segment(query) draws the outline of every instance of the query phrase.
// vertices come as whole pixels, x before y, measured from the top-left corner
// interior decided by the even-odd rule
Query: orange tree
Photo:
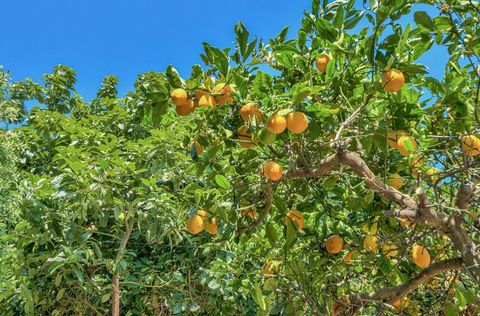
[[[397,0],[356,5],[354,1],[314,1],[294,39],[287,39],[288,27],[268,42],[252,38],[242,22],[235,25],[236,43],[234,49],[218,49],[204,42],[203,67],[195,65],[189,78],[182,78],[171,65],[165,72],[142,74],[135,84],[135,91],[122,98],[117,97],[116,77],[106,77],[95,99],[86,103],[74,92],[75,72],[62,65],[46,76],[44,86],[27,80],[4,86],[2,100],[11,109],[2,113],[4,120],[22,119],[24,100],[33,99],[46,106],[32,110],[25,125],[12,131],[15,142],[21,144],[15,166],[20,175],[7,207],[16,219],[1,225],[9,260],[1,269],[13,275],[10,287],[3,278],[0,306],[9,313],[46,314],[98,313],[155,314],[203,313],[225,315],[252,314],[427,314],[472,315],[480,313],[479,169],[480,46],[478,33],[480,5],[473,1],[421,1]],[[430,78],[427,67],[416,61],[435,45],[445,48],[449,54],[443,79]],[[431,16],[416,7],[422,3],[438,14]],[[402,23],[408,15],[415,23]]]

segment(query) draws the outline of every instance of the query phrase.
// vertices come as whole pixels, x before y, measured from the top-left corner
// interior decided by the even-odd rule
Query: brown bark
[[[435,263],[431,265],[423,270],[413,278],[406,282],[400,285],[384,288],[372,294],[357,294],[349,297],[349,303],[341,302],[341,305],[345,308],[342,313],[345,315],[354,315],[363,306],[369,301],[386,301],[387,304],[391,305],[396,301],[404,297],[416,289],[423,284],[429,281],[438,274],[453,270],[462,268],[462,258],[456,258]]]
[[[433,273],[440,273],[444,271],[463,267],[474,280],[480,282],[480,247],[474,243],[462,226],[463,220],[463,214],[468,207],[476,192],[476,184],[480,182],[480,177],[475,177],[468,183],[459,189],[456,205],[458,209],[450,215],[440,210],[433,210],[423,189],[419,188],[416,191],[417,199],[386,184],[372,172],[363,159],[357,154],[344,149],[340,148],[337,153],[324,159],[314,168],[302,168],[286,171],[282,180],[288,180],[302,178],[316,178],[326,176],[338,164],[348,165],[358,176],[364,180],[366,186],[384,198],[402,206],[403,210],[385,211],[385,215],[390,216],[408,218],[414,222],[420,224],[428,225],[441,231],[447,235],[455,246],[461,253],[461,258],[437,263],[426,269],[419,276],[404,284],[396,287],[380,290],[381,294],[390,291],[402,289],[401,293],[411,291],[430,278]]]
[[[120,316],[120,275],[117,270],[112,277],[112,309],[111,316]],[[124,253],[133,228],[133,222],[129,223],[127,218],[126,223],[126,227],[124,235],[117,250],[116,263],[122,258]]]

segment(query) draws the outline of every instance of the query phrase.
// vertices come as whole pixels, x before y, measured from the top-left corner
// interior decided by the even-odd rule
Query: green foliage
[[[419,2],[436,8],[436,2],[401,0],[384,2],[364,1],[364,7],[355,6],[355,1],[312,1],[312,12],[306,12],[295,39],[287,26],[268,42],[252,37],[241,21],[234,28],[236,39],[233,49],[220,49],[203,42],[205,67],[193,66],[190,78],[183,79],[172,65],[164,71],[140,74],[131,93],[118,97],[116,76],[106,76],[94,99],[86,103],[75,91],[75,71],[63,65],[55,67],[52,74],[46,74],[42,85],[29,80],[12,82],[7,71],[0,71],[0,119],[5,122],[26,122],[22,126],[0,134],[0,309],[6,315],[51,315],[108,314],[111,307],[113,274],[120,275],[121,303],[124,315],[196,314],[223,315],[306,315],[331,313],[332,302],[352,293],[368,293],[406,281],[421,270],[410,261],[412,243],[420,243],[429,249],[434,261],[458,256],[458,250],[439,232],[428,227],[403,228],[393,219],[385,217],[383,211],[395,209],[395,205],[371,191],[362,179],[345,166],[335,168],[330,175],[317,179],[304,178],[268,184],[259,171],[265,162],[274,160],[286,170],[314,166],[333,153],[332,141],[343,122],[358,109],[359,114],[340,136],[350,150],[357,152],[381,179],[398,172],[405,182],[405,192],[413,192],[419,181],[432,201],[445,203],[449,215],[455,207],[453,198],[468,175],[478,171],[478,157],[468,157],[461,153],[457,135],[478,133],[478,64],[478,6],[452,1],[434,17],[414,8]],[[449,316],[478,306],[480,289],[467,273],[461,272],[458,284],[453,273],[437,277],[437,284],[426,284],[409,295],[409,305],[403,314],[427,314],[443,310]],[[237,131],[245,123],[239,115],[240,107],[254,101],[266,119],[274,113],[306,112],[310,127],[302,134],[284,133],[272,137],[258,118],[248,122],[248,131],[264,140],[251,149],[239,146]],[[235,85],[233,106],[199,107],[188,117],[177,116],[169,94],[175,88],[185,88],[191,99],[198,90],[211,90],[217,82]],[[450,54],[443,79],[430,78],[426,65],[414,63],[435,45],[444,46]],[[187,220],[200,208],[219,221],[219,234],[190,235],[185,229]],[[418,156],[404,157],[386,144],[386,133],[403,129],[418,142]],[[394,258],[363,250],[362,241],[369,234],[378,236],[381,246],[391,241],[398,246],[399,254]],[[385,67],[401,69],[407,82],[398,93],[385,93],[381,81]],[[472,166],[436,184],[420,179],[413,167],[423,172],[434,166],[444,173],[464,166]],[[341,235],[347,248],[338,255],[327,254],[324,241],[332,234]],[[286,225],[285,215],[294,208],[305,216],[305,228],[299,232],[298,225]],[[315,69],[315,61],[324,51],[334,56],[323,74]],[[351,248],[359,251],[352,265],[343,264],[342,257]],[[124,253],[119,255],[120,243],[129,227],[133,228]],[[385,306],[373,303],[362,310],[363,314],[372,315]],[[26,113],[25,102],[34,99],[40,106]],[[244,209],[255,209],[255,219],[241,214]],[[468,226],[472,239],[478,241],[478,230]],[[408,14],[415,24],[399,23]],[[203,147],[203,154],[190,144],[195,141]],[[261,273],[270,261],[272,274]],[[423,160],[420,166],[411,165],[415,157]],[[478,213],[478,198],[470,209]]]

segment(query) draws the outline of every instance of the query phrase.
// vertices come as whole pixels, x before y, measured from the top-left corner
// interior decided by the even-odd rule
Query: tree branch
[[[112,309],[111,316],[120,316],[120,275],[118,271],[116,271],[112,278]],[[125,252],[127,244],[131,234],[133,227],[133,219],[130,223],[127,217],[126,222],[126,227],[124,235],[117,250],[116,263],[122,258]]]
[[[387,304],[391,305],[396,301],[404,297],[440,273],[462,268],[462,258],[456,258],[438,262],[431,265],[423,270],[413,278],[406,282],[400,285],[384,288],[372,294],[358,294],[348,297],[347,302],[338,302],[343,308],[343,315],[354,315],[355,313],[369,302],[374,301],[386,301]]]

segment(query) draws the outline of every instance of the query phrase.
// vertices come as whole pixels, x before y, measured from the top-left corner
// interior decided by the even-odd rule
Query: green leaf
[[[60,285],[62,278],[62,274],[58,273],[57,274],[55,278],[54,284],[58,287]]]
[[[255,285],[255,295],[256,301],[260,308],[260,309],[265,310],[266,310],[266,305],[265,300],[263,295],[262,290],[259,284],[257,282]]]
[[[180,76],[177,70],[171,65],[167,66],[166,75],[168,81],[172,87],[177,88],[181,88],[183,85],[183,81]]]
[[[160,124],[161,119],[164,114],[167,113],[168,109],[168,103],[166,102],[158,102],[152,105],[152,125],[153,123],[154,127],[158,127]]]
[[[361,11],[344,21],[344,29],[347,30],[354,28],[363,17],[365,13],[364,11]]]
[[[223,51],[219,49],[212,46],[205,42],[203,42],[204,49],[209,62],[217,67],[220,73],[221,74],[225,77],[227,77],[229,69],[229,63],[227,54]]]
[[[101,301],[103,303],[104,303],[110,300],[111,294],[112,293],[107,293],[103,295],[102,294]]]
[[[286,226],[287,231],[286,234],[286,243],[285,247],[288,249],[294,244],[296,239],[297,233],[297,223],[290,220]]]
[[[269,241],[272,246],[278,241],[278,234],[276,230],[271,223],[267,223],[266,226],[266,235]]]
[[[252,85],[252,89],[256,96],[260,98],[263,98],[268,96],[271,90],[271,86],[273,82],[273,78],[268,74],[262,71],[258,71],[256,75]]]
[[[428,14],[424,11],[416,11],[414,14],[414,20],[417,25],[420,25],[424,27],[429,30],[433,31],[434,29],[434,24],[432,20]]]
[[[61,288],[57,293],[56,297],[56,301],[60,301],[63,297],[65,292],[65,288]]]
[[[336,28],[341,29],[343,25],[344,21],[344,9],[342,5],[339,5],[336,12],[334,19],[333,24]]]
[[[333,43],[336,39],[338,34],[338,32],[330,23],[330,22],[322,18],[318,18],[316,22],[316,27],[318,34],[319,32],[320,37],[324,38],[329,41]]]
[[[229,181],[222,175],[218,175],[218,173],[215,177],[215,181],[220,188],[226,189],[230,189],[231,186]]]
[[[445,316],[460,316],[457,306],[450,302],[448,302],[445,307]]]

